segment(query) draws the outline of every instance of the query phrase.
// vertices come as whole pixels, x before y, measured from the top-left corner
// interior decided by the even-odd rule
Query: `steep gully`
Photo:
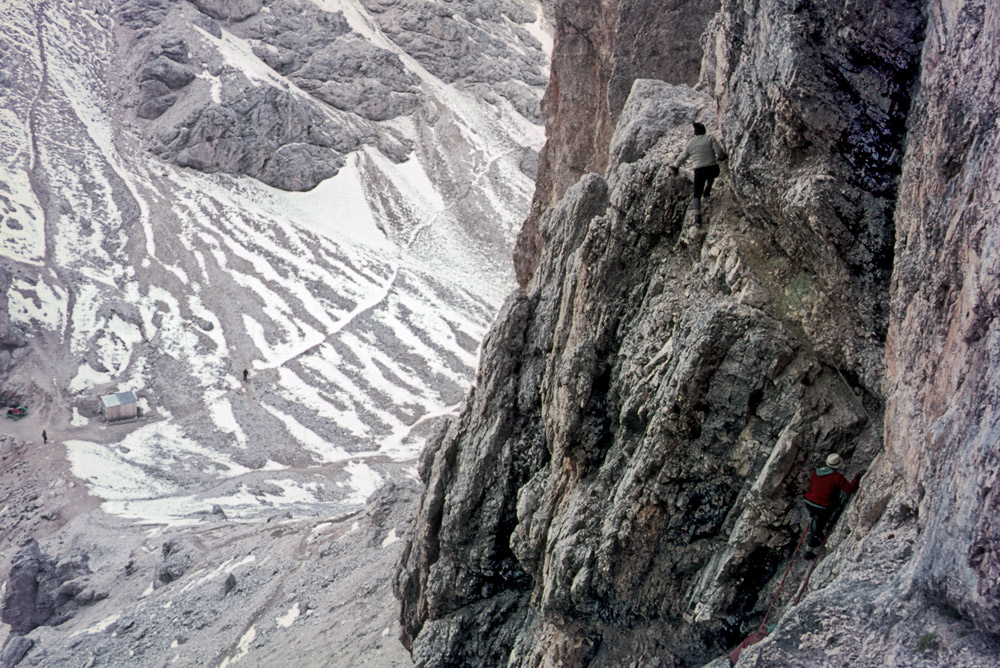
[[[558,4],[553,74],[545,104],[549,141],[541,160],[536,205],[521,235],[515,259],[522,288],[509,297],[484,344],[478,380],[459,416],[430,442],[419,467],[426,489],[395,580],[406,643],[419,666],[472,665],[565,666],[693,666],[712,661],[760,624],[799,537],[805,516],[799,500],[810,470],[831,449],[845,455],[851,469],[872,469],[832,534],[800,606],[791,607],[795,587],[778,593],[773,635],[744,654],[750,666],[995,665],[1000,654],[996,588],[998,389],[998,232],[982,202],[996,203],[996,69],[989,46],[1000,34],[1000,12],[982,2],[897,0],[821,7],[779,0],[725,1],[704,8],[701,75],[696,89],[639,79],[618,116],[607,106],[609,73],[627,67],[616,40],[670,39],[670,26],[641,0]],[[694,118],[710,124],[731,150],[729,169],[699,228],[686,210],[690,186],[668,170]],[[632,75],[672,80],[666,69]],[[601,129],[613,120],[616,131],[603,142]]]

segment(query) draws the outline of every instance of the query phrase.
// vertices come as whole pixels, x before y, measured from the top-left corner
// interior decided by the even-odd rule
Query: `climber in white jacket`
[[[670,168],[676,174],[682,164],[690,158],[692,162],[694,174],[694,194],[693,207],[696,216],[700,218],[701,198],[710,196],[712,185],[720,173],[718,161],[724,161],[728,156],[719,142],[713,137],[707,134],[705,126],[701,123],[695,122],[693,126],[695,136],[691,138],[685,149]]]

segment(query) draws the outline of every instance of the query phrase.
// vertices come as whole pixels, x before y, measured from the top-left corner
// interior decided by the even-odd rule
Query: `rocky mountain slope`
[[[1000,10],[981,0],[808,3],[774,0],[673,3],[616,0],[557,4],[552,77],[543,107],[548,134],[533,208],[514,257],[520,282],[484,342],[477,380],[458,416],[431,441],[419,464],[425,492],[395,580],[405,642],[418,666],[726,666],[725,654],[767,619],[771,635],[742,654],[740,666],[995,666],[1000,660],[1000,629],[996,617],[998,388],[1000,235],[989,206],[996,198],[996,41],[1000,35]],[[814,569],[795,552],[807,519],[801,500],[810,472],[830,450],[843,454],[849,473],[868,468],[859,493],[847,504]],[[699,226],[689,209],[691,182],[670,171],[696,120],[706,123],[731,155]],[[688,70],[632,55],[657,46],[702,62],[697,78]],[[684,27],[672,19],[681,6],[691,13]]]
[[[17,0],[0,4],[0,398],[29,405],[27,418],[1,421],[0,456],[0,666],[165,665],[323,665],[402,665],[410,662],[400,645],[388,580],[415,502],[414,459],[437,420],[455,410],[472,379],[482,335],[514,278],[508,262],[516,229],[528,209],[542,132],[538,108],[547,74],[549,30],[537,3],[524,1],[440,3],[421,0],[83,0],[71,3]],[[99,417],[98,394],[134,390],[139,398],[139,420],[110,426]]]

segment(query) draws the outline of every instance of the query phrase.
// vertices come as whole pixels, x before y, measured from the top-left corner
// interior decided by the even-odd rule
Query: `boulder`
[[[214,19],[228,21],[243,21],[259,13],[263,5],[263,0],[190,0],[198,9]]]
[[[13,559],[7,582],[6,593],[0,605],[0,620],[10,625],[12,632],[24,634],[41,625],[57,625],[69,619],[80,607],[89,605],[108,597],[107,593],[95,590],[89,583],[87,575],[91,574],[88,554],[76,550],[67,559],[59,560],[43,555],[36,540],[30,538],[20,549]]]
[[[0,649],[0,665],[4,668],[13,668],[19,664],[35,644],[34,640],[20,635],[10,634]]]
[[[169,90],[177,90],[189,84],[195,77],[195,73],[188,67],[165,56],[159,56],[145,64],[139,73],[139,82],[156,81],[162,82]]]

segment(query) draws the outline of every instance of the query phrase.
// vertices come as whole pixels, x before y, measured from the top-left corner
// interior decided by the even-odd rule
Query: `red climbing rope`
[[[797,605],[808,584],[812,573],[818,563],[827,539],[832,531],[832,528],[828,528],[812,562],[811,566],[808,570],[803,582],[800,586],[797,593],[792,606]]]
[[[763,631],[766,627],[767,620],[770,613],[774,608],[777,599],[781,592],[786,579],[791,569],[795,562],[795,559],[809,529],[809,524],[807,523],[795,549],[780,583],[776,591],[768,609],[757,632]]]

